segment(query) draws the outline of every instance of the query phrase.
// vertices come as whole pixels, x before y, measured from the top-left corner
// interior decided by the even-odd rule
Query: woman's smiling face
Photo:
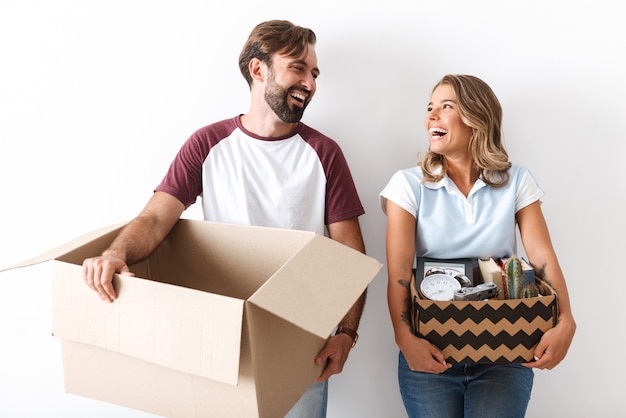
[[[435,153],[446,156],[463,155],[469,153],[468,145],[472,134],[472,128],[465,123],[459,111],[456,93],[450,84],[442,84],[435,88],[431,96],[431,100],[428,105],[425,126],[429,135],[430,143],[430,150]]]

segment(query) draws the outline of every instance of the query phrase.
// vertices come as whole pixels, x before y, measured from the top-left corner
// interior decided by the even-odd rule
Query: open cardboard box
[[[339,322],[381,269],[380,262],[326,237],[310,232],[180,219],[165,241],[145,260],[130,267],[136,277],[116,275],[113,281],[119,296],[113,303],[102,302],[80,277],[83,259],[102,253],[124,225],[113,226],[87,234],[40,256],[11,267],[18,268],[45,261],[52,261],[52,332],[61,342],[66,391],[76,394],[168,417],[282,417],[317,378],[323,367],[314,365],[314,358]]]

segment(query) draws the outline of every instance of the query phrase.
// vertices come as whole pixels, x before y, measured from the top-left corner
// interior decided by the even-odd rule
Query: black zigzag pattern
[[[442,323],[450,319],[460,323],[470,319],[477,324],[488,318],[493,324],[505,319],[512,323],[522,318],[531,323],[535,318],[540,317],[546,321],[554,318],[556,306],[556,299],[551,297],[551,302],[547,305],[538,300],[530,306],[521,303],[514,307],[504,304],[500,305],[496,310],[491,304],[477,302],[479,303],[448,304],[442,309],[437,303],[423,303],[423,301],[418,301],[419,321],[425,323],[433,319]]]
[[[522,363],[530,361],[521,356],[516,357],[512,358],[507,358],[503,356],[495,359],[491,359],[485,356],[481,358],[475,359],[468,357],[463,358],[459,360],[449,357],[446,360],[447,362],[452,363],[497,363],[501,364],[514,363]]]
[[[485,345],[494,350],[505,345],[508,349],[513,350],[521,345],[529,349],[533,348],[539,341],[544,333],[540,330],[536,330],[530,335],[522,331],[512,335],[504,331],[494,335],[486,331],[478,335],[468,332],[458,335],[452,332],[449,332],[442,335],[434,331],[429,332],[426,334],[421,334],[418,329],[418,335],[424,338],[439,348],[443,349],[448,346],[452,346],[460,350],[467,346],[470,346],[477,350]]]
[[[420,299],[418,294],[412,289],[413,302],[412,307],[412,331],[417,335],[424,338],[442,350],[448,362],[453,363],[517,363],[530,361],[533,356],[533,351],[545,331],[555,326],[558,316],[558,306],[555,292],[546,284],[545,296],[524,299],[476,301],[454,301],[442,302]]]

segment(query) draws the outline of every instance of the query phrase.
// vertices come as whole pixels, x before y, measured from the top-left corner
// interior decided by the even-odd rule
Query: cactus
[[[530,285],[527,285],[522,288],[519,297],[522,298],[526,298],[537,297],[539,294],[537,286],[534,284]]]
[[[520,259],[515,256],[511,256],[507,261],[505,267],[505,272],[507,284],[508,294],[510,299],[516,299],[520,297],[520,293],[523,286],[523,278],[524,280],[522,265]]]
[[[515,256],[513,256],[507,260],[504,269],[506,280],[506,284],[508,291],[508,298],[513,299],[533,297],[537,297],[539,294],[539,290],[534,280],[529,281],[534,278],[534,270],[531,276],[525,277],[522,260]]]

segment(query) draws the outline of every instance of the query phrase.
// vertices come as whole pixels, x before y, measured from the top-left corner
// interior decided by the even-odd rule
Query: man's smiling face
[[[291,57],[284,55],[276,54],[269,72],[269,76],[265,90],[265,99],[270,107],[283,122],[290,123],[300,122],[305,109],[311,100],[316,90],[316,79],[319,74],[316,54],[312,45],[304,52],[300,57]]]

